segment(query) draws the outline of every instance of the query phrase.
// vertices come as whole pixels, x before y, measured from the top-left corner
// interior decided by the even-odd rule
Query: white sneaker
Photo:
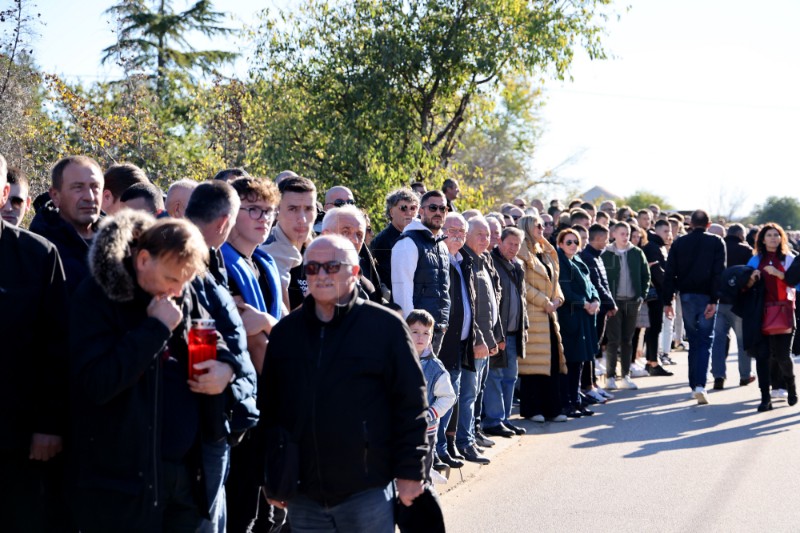
[[[624,376],[619,386],[620,389],[638,390],[638,386],[631,380],[630,376]]]
[[[592,398],[601,404],[606,403],[607,399],[603,396],[595,389],[592,389],[587,392],[585,392],[586,396],[588,396]]]
[[[698,405],[705,405],[709,403],[707,394],[705,388],[701,387],[696,387],[693,396],[697,401]]]
[[[610,393],[606,390],[602,388],[599,387],[595,389],[599,395],[600,395],[607,399],[607,400],[614,399],[614,395]]]
[[[773,398],[784,399],[788,397],[788,393],[787,390],[783,389],[772,389],[771,393],[771,397]]]
[[[614,377],[609,377],[608,379],[607,377],[605,389],[608,390],[613,390],[617,389],[617,387],[616,382]]]
[[[632,365],[630,369],[630,376],[635,378],[644,377],[650,376],[646,369],[638,365]]]
[[[540,423],[544,423],[545,421],[544,415],[538,414],[530,418],[531,421],[533,422]]]
[[[549,420],[552,422],[560,423],[567,422],[568,418],[565,414],[560,414],[555,417]]]

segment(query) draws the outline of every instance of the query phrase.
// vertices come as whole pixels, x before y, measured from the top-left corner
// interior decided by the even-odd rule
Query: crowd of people
[[[709,364],[715,390],[725,388],[731,329],[737,344],[740,387],[758,380],[761,411],[771,410],[775,397],[798,403],[792,356],[796,354],[794,288],[800,281],[800,266],[787,233],[775,222],[748,229],[740,224],[713,224],[703,209],[685,217],[653,206],[637,211],[611,202],[514,200],[489,213],[459,208],[459,182],[450,178],[437,190],[417,182],[386,195],[384,227],[377,233],[350,188],[338,184],[319,196],[315,182],[286,170],[273,179],[252,177],[242,168],[225,169],[206,182],[175,180],[164,195],[137,166],[121,163],[104,170],[89,156],[68,156],[52,166],[49,192],[32,202],[26,175],[0,158],[0,322],[4,326],[0,474],[13,489],[0,504],[10,531],[201,531],[205,532],[340,531],[439,531],[444,529],[433,486],[467,461],[487,465],[486,448],[526,431],[511,412],[535,423],[562,423],[594,415],[593,406],[613,399],[615,391],[638,389],[635,379],[673,375],[670,352],[688,342],[688,385],[697,404],[708,404]],[[191,358],[194,328],[213,320],[215,357],[198,363]],[[34,207],[29,231],[19,228]]]

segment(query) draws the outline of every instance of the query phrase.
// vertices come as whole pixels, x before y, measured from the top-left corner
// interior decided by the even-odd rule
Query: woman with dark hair
[[[597,335],[595,321],[600,305],[598,292],[591,282],[589,269],[577,254],[581,246],[580,237],[576,231],[570,228],[560,232],[557,237],[559,264],[559,284],[564,297],[564,303],[557,311],[567,366],[567,382],[566,395],[562,395],[565,416],[575,418],[595,414],[582,405],[579,394],[579,385],[583,364],[593,358],[597,344]]]
[[[780,225],[771,222],[766,224],[759,230],[755,242],[754,255],[746,266],[755,268],[747,285],[754,291],[750,299],[755,305],[748,307],[749,312],[743,318],[748,325],[744,329],[755,335],[755,341],[749,343],[751,353],[756,359],[756,369],[762,398],[757,411],[766,411],[772,409],[770,390],[771,381],[770,366],[774,367],[777,379],[786,383],[788,394],[787,402],[792,407],[798,400],[792,359],[790,353],[795,328],[794,319],[794,308],[795,290],[785,282],[785,273],[795,259],[789,248],[786,234]],[[786,328],[775,331],[766,331],[765,312],[771,308],[787,308],[785,316]]]
[[[523,262],[524,276],[526,287],[526,306],[529,322],[524,359],[519,359],[520,415],[539,423],[549,420],[563,423],[568,419],[561,413],[560,375],[567,372],[556,313],[564,299],[559,286],[559,264],[557,252],[543,234],[544,226],[540,217],[528,215],[519,218],[518,227],[526,235],[517,257]]]

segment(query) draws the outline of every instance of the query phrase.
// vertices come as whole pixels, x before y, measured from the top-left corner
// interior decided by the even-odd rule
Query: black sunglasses
[[[564,243],[567,246],[575,245],[579,245],[579,241],[575,240],[565,240]]]
[[[438,211],[441,211],[442,213],[446,213],[448,209],[449,208],[445,205],[427,204],[429,205],[423,206],[423,207],[428,209],[429,211],[434,213]]]
[[[344,200],[342,199],[338,199],[332,202],[335,207],[341,207],[345,205],[355,205],[355,201],[351,199]]]
[[[414,211],[418,210],[420,208],[416,205],[401,205],[403,206],[398,206],[401,211],[405,212],[409,210]]]
[[[312,261],[310,261],[304,264],[304,270],[306,275],[314,276],[319,274],[320,269],[326,270],[324,271],[329,274],[334,274],[338,273],[343,265],[348,265],[350,264],[335,260],[323,263]]]

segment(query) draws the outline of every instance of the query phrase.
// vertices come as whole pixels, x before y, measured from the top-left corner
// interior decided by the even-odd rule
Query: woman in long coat
[[[555,310],[561,305],[564,299],[558,282],[559,276],[558,253],[542,234],[544,226],[540,217],[528,215],[520,218],[517,225],[525,234],[524,244],[518,254],[518,258],[524,263],[527,311],[529,319],[525,355],[519,362],[520,400],[520,415],[538,422],[549,420],[562,422],[568,419],[561,413],[560,374],[566,374],[567,369]]]
[[[576,230],[566,229],[559,232],[557,240],[560,269],[559,282],[564,298],[564,303],[558,310],[558,320],[562,334],[564,352],[567,363],[567,385],[564,406],[566,416],[575,418],[595,414],[581,404],[579,393],[580,378],[584,362],[592,361],[597,346],[596,315],[599,309],[599,294],[589,278],[589,269],[576,253],[580,250],[580,238]]]

